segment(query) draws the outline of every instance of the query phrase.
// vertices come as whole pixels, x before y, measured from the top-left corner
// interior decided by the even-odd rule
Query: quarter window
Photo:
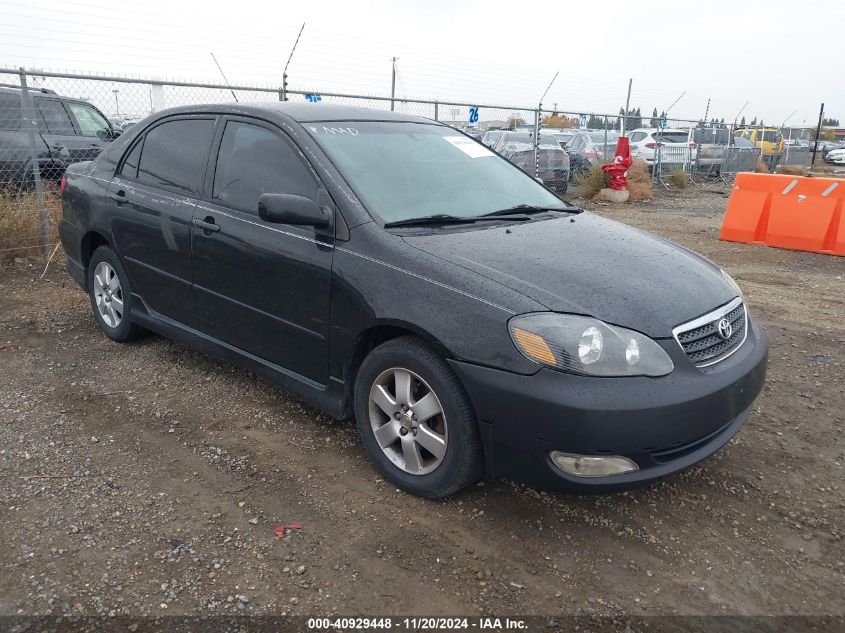
[[[135,179],[138,171],[139,160],[141,153],[143,141],[139,140],[134,146],[127,156],[124,162],[120,172],[122,176]]]
[[[279,135],[263,127],[237,121],[229,121],[226,125],[218,154],[213,187],[213,198],[230,207],[257,215],[258,199],[263,193],[280,193],[301,195],[317,201],[317,184],[311,173],[291,145]]]
[[[22,113],[20,98],[18,95],[0,93],[0,130],[17,130],[21,129]]]
[[[215,122],[211,119],[181,119],[169,121],[155,127],[147,133],[143,145],[138,172],[139,181],[155,186],[174,189],[186,192],[197,192],[203,173]]]
[[[62,135],[74,135],[76,134],[68,114],[60,101],[53,99],[44,99],[43,98],[35,100],[39,116],[39,127],[41,127],[51,134]]]

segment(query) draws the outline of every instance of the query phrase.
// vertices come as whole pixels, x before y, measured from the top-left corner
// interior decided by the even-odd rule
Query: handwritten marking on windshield
[[[345,135],[357,136],[359,133],[358,129],[350,127],[333,127],[323,126],[319,128],[311,126],[310,129],[313,133],[318,134]]]

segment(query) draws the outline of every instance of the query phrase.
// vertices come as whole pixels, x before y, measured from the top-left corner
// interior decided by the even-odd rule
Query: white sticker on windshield
[[[453,136],[445,136],[442,138],[472,158],[476,158],[490,156],[494,156],[493,152],[483,145],[469,138],[462,136],[455,135]]]

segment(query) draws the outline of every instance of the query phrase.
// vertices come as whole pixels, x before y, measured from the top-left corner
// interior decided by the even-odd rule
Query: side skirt
[[[221,341],[166,317],[148,308],[140,296],[132,294],[134,307],[130,316],[132,321],[164,337],[178,342],[217,359],[242,367],[265,379],[272,384],[300,398],[334,418],[345,418],[344,386],[342,382],[332,378],[329,385],[322,384]]]

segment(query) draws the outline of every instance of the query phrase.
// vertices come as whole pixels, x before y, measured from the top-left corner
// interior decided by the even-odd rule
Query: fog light
[[[618,475],[639,470],[638,464],[627,458],[620,456],[589,456],[563,453],[553,450],[551,457],[556,466],[568,474],[579,477],[597,477]]]

